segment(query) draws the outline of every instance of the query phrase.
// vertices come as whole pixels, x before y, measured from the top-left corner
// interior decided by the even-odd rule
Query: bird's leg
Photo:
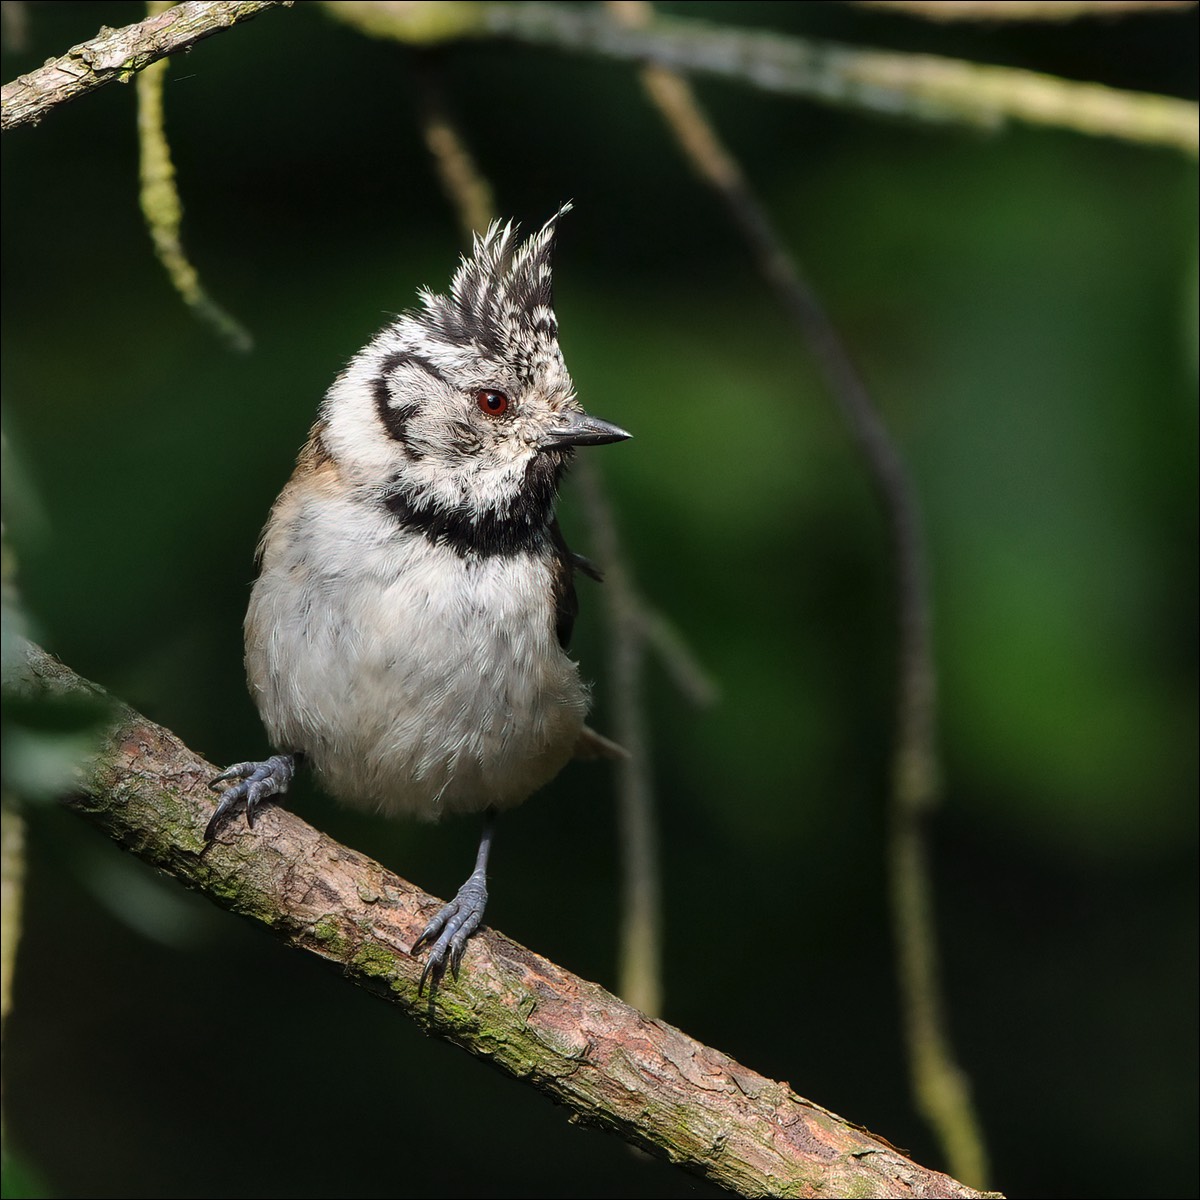
[[[268,798],[285,792],[293,777],[298,756],[291,754],[274,755],[261,762],[245,762],[234,765],[210,781],[209,787],[215,791],[218,784],[232,780],[238,781],[224,791],[217,807],[205,830],[204,837],[206,841],[212,840],[223,820],[240,806],[244,807],[247,823],[252,828],[257,810]]]
[[[432,941],[428,961],[421,975],[418,992],[422,992],[428,978],[436,988],[448,965],[456,979],[467,941],[480,924],[487,902],[486,867],[495,831],[496,817],[494,809],[486,813],[474,870],[452,901],[446,904],[430,922],[414,944],[412,953],[416,954],[422,947]]]

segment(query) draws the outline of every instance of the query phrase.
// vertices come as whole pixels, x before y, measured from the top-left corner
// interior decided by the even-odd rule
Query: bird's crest
[[[543,227],[521,242],[518,237],[519,227],[513,222],[493,222],[484,234],[475,236],[472,255],[464,255],[445,296],[423,288],[419,295],[424,309],[415,318],[431,338],[454,345],[476,348],[513,366],[528,364],[558,355],[558,326],[553,310],[551,257],[558,219],[572,207],[567,202]]]

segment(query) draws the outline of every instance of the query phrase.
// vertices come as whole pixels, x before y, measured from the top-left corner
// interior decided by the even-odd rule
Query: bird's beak
[[[560,415],[558,424],[546,432],[541,443],[541,449],[608,444],[631,438],[631,434],[612,424],[582,413],[565,413]]]

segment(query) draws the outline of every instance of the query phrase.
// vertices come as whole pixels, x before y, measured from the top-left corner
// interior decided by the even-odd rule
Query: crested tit
[[[259,571],[244,624],[248,684],[276,754],[263,762],[238,763],[211,782],[227,786],[204,836],[210,840],[227,814],[241,807],[251,825],[257,806],[286,789],[301,757],[335,798],[386,813],[434,820],[449,812],[486,812],[475,871],[427,927],[413,949],[433,943],[421,982],[457,967],[487,903],[485,872],[496,812],[515,806],[555,776],[571,756],[620,751],[583,725],[589,696],[567,649],[577,607],[572,575],[591,566],[568,550],[553,514],[557,487],[576,447],[623,441],[629,434],[583,412],[562,359],[551,301],[551,255],[556,223],[563,210],[523,242],[513,224],[493,224],[459,265],[447,295],[420,291],[421,308],[401,315],[352,358],[330,389],[291,478],[272,509],[258,549]]]

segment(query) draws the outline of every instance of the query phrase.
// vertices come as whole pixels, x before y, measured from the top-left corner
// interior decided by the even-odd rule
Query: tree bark
[[[202,838],[215,801],[206,785],[217,769],[188,749],[177,737],[79,677],[47,653],[32,646],[12,688],[29,697],[60,698],[87,696],[107,702],[110,713],[95,753],[79,766],[77,787],[65,802],[129,851],[220,905],[266,927],[282,941],[338,965],[346,978],[401,1008],[420,1025],[533,1086],[592,1123],[743,1196],[973,1197],[985,1195],[907,1159],[890,1144],[661,1021],[650,1019],[604,990],[485,927],[471,939],[459,977],[419,994],[422,959],[410,956],[411,945],[441,903],[364,856],[333,841],[281,807],[261,813],[254,829],[232,820],[214,843]]]
[[[157,15],[117,30],[105,28],[95,38],[71,48],[64,55],[9,83],[0,90],[0,131],[39,122],[51,109],[112,82],[129,82],[139,70],[166,56],[187,49],[208,36],[249,19],[270,8],[281,7],[280,0],[218,0],[214,2],[188,1]]]

